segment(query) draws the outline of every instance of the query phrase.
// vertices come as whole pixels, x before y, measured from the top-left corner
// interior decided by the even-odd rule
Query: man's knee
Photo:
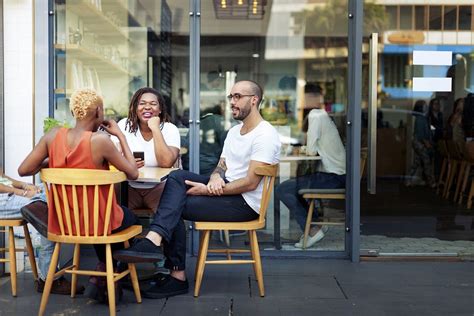
[[[189,171],[179,169],[171,172],[168,177],[168,180],[183,181],[189,173]]]

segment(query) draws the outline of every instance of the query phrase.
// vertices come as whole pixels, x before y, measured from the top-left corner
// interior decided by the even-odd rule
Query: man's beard
[[[251,109],[250,102],[247,102],[245,105],[245,106],[239,108],[239,112],[238,115],[233,117],[235,120],[239,120],[241,121],[245,119],[250,113]]]

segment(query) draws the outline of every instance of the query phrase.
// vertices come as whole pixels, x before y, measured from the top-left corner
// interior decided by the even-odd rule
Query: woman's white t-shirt
[[[229,130],[225,140],[222,153],[220,158],[225,158],[227,169],[225,177],[228,181],[232,181],[246,177],[251,160],[262,162],[269,164],[274,164],[279,162],[281,142],[278,133],[272,125],[266,121],[262,121],[251,131],[242,136],[240,133],[243,124],[236,125]],[[259,185],[254,191],[244,192],[242,195],[246,202],[255,212],[259,213],[261,196],[263,189],[263,184],[261,181]]]
[[[136,134],[132,133],[126,129],[126,123],[127,119],[125,118],[118,122],[118,126],[124,134],[131,151],[144,151],[145,160],[145,166],[150,167],[155,167],[159,166],[155,155],[154,144],[153,139],[146,141],[139,130],[137,130]],[[173,147],[180,149],[181,146],[180,141],[180,136],[178,128],[174,124],[167,122],[165,122],[161,131],[166,144]]]

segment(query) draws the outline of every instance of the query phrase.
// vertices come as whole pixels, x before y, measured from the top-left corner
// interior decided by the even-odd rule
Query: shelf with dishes
[[[127,29],[128,25],[128,19],[124,19],[117,16],[114,12],[109,10],[103,11],[97,6],[90,3],[89,1],[82,0],[73,1],[67,2],[67,12],[75,13],[84,23],[84,28],[88,31],[100,34],[102,40],[115,40],[118,38],[130,39]]]
[[[99,71],[104,74],[113,74],[119,73],[129,75],[131,75],[127,69],[128,65],[128,59],[120,57],[119,53],[108,52],[104,54],[103,47],[96,46],[97,51],[92,50],[92,49],[75,44],[56,44],[55,48],[57,55],[64,54],[68,58],[74,58],[92,65]],[[108,50],[112,50],[112,48],[108,48]]]

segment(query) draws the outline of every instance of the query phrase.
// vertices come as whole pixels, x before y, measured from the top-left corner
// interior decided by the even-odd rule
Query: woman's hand
[[[38,192],[34,190],[25,190],[26,194],[25,192],[23,196],[31,199],[34,195],[35,196]]]
[[[190,181],[191,180],[185,180],[186,185],[190,186],[186,193],[189,195],[209,195],[206,185],[202,183]]]
[[[137,167],[137,168],[141,168],[144,167],[145,163],[144,160],[143,160],[139,158],[135,158],[136,163]]]
[[[40,193],[41,192],[41,188],[38,186],[36,186],[32,184],[24,183],[22,186],[22,188],[23,190],[32,191],[36,193]]]
[[[121,134],[122,133],[119,127],[118,126],[117,122],[116,122],[113,120],[104,120],[102,124],[101,125],[105,130],[105,131],[114,136],[117,136]]]
[[[160,125],[161,121],[159,117],[157,116],[152,116],[147,122],[149,128],[153,131],[159,130],[160,129]]]

